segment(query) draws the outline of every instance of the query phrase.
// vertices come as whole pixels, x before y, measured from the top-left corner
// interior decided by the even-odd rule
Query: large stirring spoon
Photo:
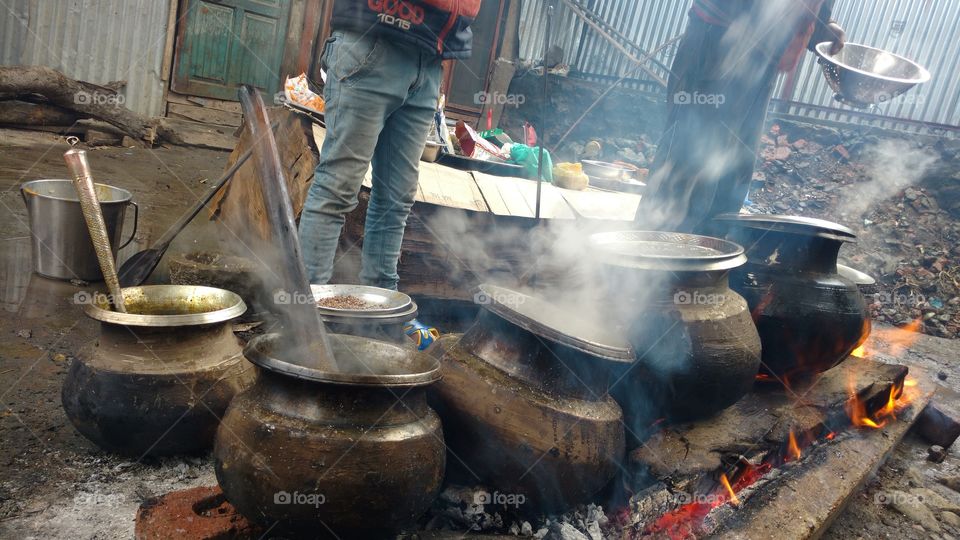
[[[77,191],[83,214],[93,243],[100,267],[111,296],[110,301],[117,312],[126,313],[123,295],[120,287],[110,242],[87,157],[87,151],[78,149],[71,149],[64,154],[65,162],[73,177],[73,182]]]

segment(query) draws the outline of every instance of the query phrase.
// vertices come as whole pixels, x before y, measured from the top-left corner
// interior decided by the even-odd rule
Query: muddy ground
[[[216,483],[209,457],[159,460],[122,458],[104,454],[78,434],[65,417],[60,406],[60,387],[75,351],[94,336],[97,328],[71,301],[80,286],[44,279],[31,274],[29,235],[25,210],[16,186],[29,179],[65,177],[61,155],[68,145],[48,135],[30,135],[0,131],[0,351],[0,538],[131,538],[137,505],[146,498],[179,489]],[[927,445],[911,435],[836,523],[827,538],[960,538],[960,527],[955,522],[960,511],[960,494],[941,485],[938,480],[959,477],[958,461],[952,453],[942,465],[926,462]],[[223,170],[227,152],[177,148],[144,149],[104,148],[91,150],[91,164],[97,179],[130,190],[141,206],[143,221],[135,243],[120,258],[158,237],[207,187]],[[956,365],[960,344],[924,335],[905,361],[920,364],[944,379],[944,383],[960,391],[960,366]],[[916,503],[929,511],[893,508],[889,494],[904,493],[913,496],[921,489],[933,490],[948,502]]]

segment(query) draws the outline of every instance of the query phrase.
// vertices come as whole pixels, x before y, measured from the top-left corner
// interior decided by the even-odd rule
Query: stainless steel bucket
[[[44,179],[24,183],[20,189],[28,211],[31,234],[34,271],[43,276],[58,279],[79,279],[87,281],[99,281],[103,278],[72,181],[61,179]],[[136,234],[139,210],[129,191],[104,184],[96,184],[97,192],[115,258],[118,250],[130,243]],[[121,245],[120,240],[127,205],[132,205],[135,211],[133,230],[128,240]]]

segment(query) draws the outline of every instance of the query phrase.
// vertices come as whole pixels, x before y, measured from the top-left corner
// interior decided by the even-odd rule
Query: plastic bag
[[[523,166],[529,178],[536,179],[538,175],[540,147],[531,147],[521,144],[509,145],[510,157],[510,162]],[[544,149],[543,154],[544,159],[543,170],[543,180],[553,183],[553,165],[552,158],[548,150]]]
[[[310,89],[306,75],[303,73],[297,77],[287,77],[284,87],[285,96],[288,101],[313,110],[319,113],[325,112],[325,101],[321,96],[315,93]]]

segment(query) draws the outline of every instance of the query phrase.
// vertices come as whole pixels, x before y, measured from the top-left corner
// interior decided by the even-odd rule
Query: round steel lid
[[[619,362],[631,362],[635,359],[634,350],[625,337],[621,336],[610,327],[602,325],[599,321],[590,320],[577,313],[573,313],[547,301],[513,290],[490,284],[483,284],[479,286],[478,300],[482,302],[484,308],[505,320],[547,341],[565,346],[602,359]]]
[[[427,354],[411,350],[389,343],[362,337],[338,334],[328,334],[332,354],[338,363],[338,371],[327,371],[299,365],[283,360],[282,344],[283,336],[275,333],[259,336],[250,341],[244,349],[244,356],[251,362],[265,369],[304,380],[352,386],[381,387],[415,387],[428,385],[440,379],[441,374],[439,361]]]
[[[594,234],[590,241],[604,263],[620,267],[641,270],[674,271],[718,271],[727,270],[741,266],[747,261],[743,248],[736,243],[716,238],[689,234],[651,231],[622,231]]]
[[[819,237],[844,242],[855,242],[857,237],[855,233],[847,227],[830,221],[815,218],[765,214],[723,214],[713,219],[731,226],[735,227]]]

